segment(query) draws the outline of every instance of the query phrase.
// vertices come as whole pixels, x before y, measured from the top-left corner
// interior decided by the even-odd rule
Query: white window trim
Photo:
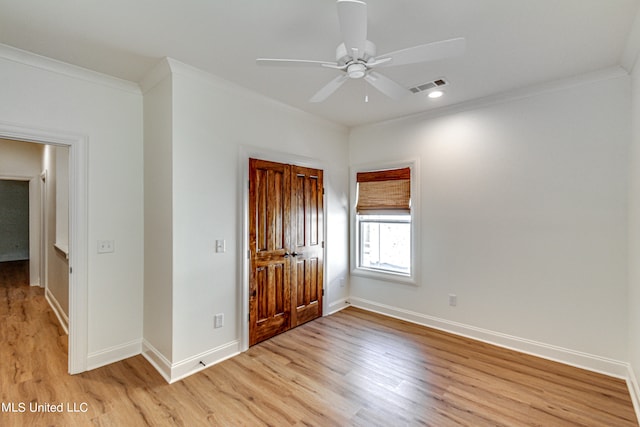
[[[355,276],[364,277],[384,282],[406,284],[417,286],[419,282],[420,272],[420,216],[419,212],[420,204],[419,198],[420,194],[419,184],[420,176],[418,159],[384,163],[371,163],[352,166],[350,177],[350,266],[351,274]],[[411,171],[411,275],[381,271],[358,267],[358,251],[359,233],[355,207],[357,202],[357,173],[390,169],[398,169],[408,167]]]

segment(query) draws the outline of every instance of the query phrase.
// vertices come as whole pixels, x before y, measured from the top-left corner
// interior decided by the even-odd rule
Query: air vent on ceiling
[[[447,81],[441,78],[409,88],[410,91],[415,94],[422,92],[429,91],[436,88],[441,87],[448,85]]]

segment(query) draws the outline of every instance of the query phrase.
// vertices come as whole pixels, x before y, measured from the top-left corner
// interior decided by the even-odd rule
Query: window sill
[[[351,274],[355,276],[364,277],[381,281],[388,282],[404,284],[408,285],[417,286],[417,282],[415,277],[402,274],[389,272],[385,272],[377,270],[361,268],[356,268],[351,270]]]

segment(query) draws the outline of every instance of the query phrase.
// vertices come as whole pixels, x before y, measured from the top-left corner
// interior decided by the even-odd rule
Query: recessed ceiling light
[[[434,90],[436,91],[429,92],[428,97],[432,99],[435,99],[440,97],[443,96],[444,92],[438,90]]]

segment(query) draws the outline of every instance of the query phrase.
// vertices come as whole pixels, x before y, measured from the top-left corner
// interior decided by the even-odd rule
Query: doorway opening
[[[56,241],[57,250],[68,259],[68,267],[65,271],[68,282],[68,325],[69,329],[68,344],[68,372],[72,374],[86,371],[87,361],[88,322],[87,299],[87,250],[88,246],[87,237],[87,142],[86,137],[73,134],[45,130],[19,125],[0,123],[0,139],[40,144],[53,147],[65,147],[68,151],[68,218],[67,243],[62,238]],[[35,178],[34,185],[38,185],[42,175],[38,174]],[[35,275],[40,276],[39,272]]]

